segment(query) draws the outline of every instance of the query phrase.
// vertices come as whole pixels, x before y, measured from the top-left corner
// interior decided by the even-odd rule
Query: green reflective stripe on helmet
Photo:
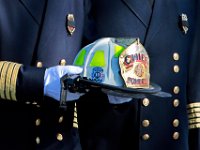
[[[117,45],[115,47],[115,52],[114,57],[117,57],[117,59],[125,48],[123,46]]]
[[[100,50],[96,51],[91,61],[90,66],[93,67],[100,66],[98,67],[103,67],[107,64],[105,62],[104,51],[103,50]]]
[[[84,49],[82,49],[79,53],[76,59],[74,64],[78,66],[83,66],[85,60],[86,50]]]

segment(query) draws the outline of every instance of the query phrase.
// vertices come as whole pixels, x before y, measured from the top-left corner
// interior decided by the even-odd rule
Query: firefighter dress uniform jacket
[[[98,93],[91,93],[83,96],[77,105],[80,140],[84,150],[163,150],[198,150],[200,141],[199,136],[199,111],[200,107],[199,86],[199,74],[200,70],[197,66],[199,60],[197,51],[197,47],[193,47],[194,30],[197,6],[195,1],[179,0],[155,0],[152,6],[150,1],[140,0],[91,0],[85,5],[88,6],[86,17],[86,25],[85,36],[88,42],[104,37],[139,37],[147,52],[150,58],[150,80],[160,85],[163,91],[170,93],[173,96],[169,98],[163,98],[152,96],[147,96],[143,99],[135,100],[121,104],[109,104],[106,94]]]
[[[78,138],[75,130],[72,130],[72,125],[74,112],[73,103],[70,103],[66,113],[59,109],[59,103],[52,99],[43,96],[43,84],[45,68],[58,65],[72,64],[74,58],[81,44],[83,17],[83,2],[80,0],[73,1],[69,0],[0,0],[0,72],[1,76],[0,81],[1,98],[0,103],[0,118],[1,122],[0,133],[0,149],[16,149],[20,150],[43,149],[53,150],[58,149],[67,149],[72,150],[76,148]]]

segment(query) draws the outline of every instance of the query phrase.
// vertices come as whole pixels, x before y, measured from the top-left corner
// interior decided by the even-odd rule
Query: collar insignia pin
[[[69,35],[73,35],[73,34],[75,30],[75,19],[73,14],[68,14],[67,17],[67,30],[69,34]]]
[[[180,21],[181,19],[180,24],[181,30],[182,30],[184,34],[187,34],[189,27],[188,18],[186,14],[182,13],[180,16]]]

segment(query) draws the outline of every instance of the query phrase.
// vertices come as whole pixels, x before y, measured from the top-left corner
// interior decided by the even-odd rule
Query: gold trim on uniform
[[[78,128],[78,122],[77,117],[77,113],[76,102],[74,108],[74,113],[73,124],[73,128]]]
[[[0,74],[1,72],[0,77],[0,93],[3,93],[1,92],[5,90],[3,88],[4,84],[2,84],[3,80],[1,77],[3,73],[2,71],[5,63],[7,62],[5,61],[0,61]],[[0,95],[1,98],[1,94]]]
[[[75,116],[73,122],[77,122],[78,124],[77,118]]]
[[[14,67],[15,67],[16,63],[10,63],[8,70],[7,69],[6,83],[5,93],[6,99],[11,100],[11,96],[10,92],[11,86],[11,79]]]
[[[189,114],[188,117],[189,119],[194,118],[198,118],[199,117],[200,119],[200,113],[191,113],[193,114]]]
[[[197,103],[191,103],[187,105],[187,108],[191,108],[198,107],[200,108],[200,102],[195,102]]]
[[[193,124],[189,125],[189,129],[193,129],[200,128],[200,123],[196,123],[198,124]]]
[[[187,110],[188,114],[193,113],[200,113],[200,108],[194,108],[190,109],[188,111]]]
[[[23,64],[16,64],[13,71],[11,79],[11,99],[15,101],[17,100],[16,97],[16,87],[17,77],[19,70],[22,65]]]
[[[196,103],[191,103],[187,105],[187,109],[188,115],[189,121],[188,119],[189,123],[189,129],[191,129],[200,128],[200,102],[194,102]]]
[[[78,118],[77,117],[77,113],[74,113],[74,117]]]
[[[5,61],[0,61],[0,68],[1,72],[0,79],[0,96],[2,99],[15,100],[16,100],[16,84],[18,72],[21,66],[21,64],[19,64],[11,62]]]
[[[200,118],[196,118],[192,119],[189,119],[189,124],[191,124],[200,123]]]
[[[73,128],[78,128],[78,124],[77,123],[73,123]]]
[[[1,83],[1,88],[0,95],[2,99],[3,99],[7,98],[5,96],[6,90],[5,92],[6,88],[6,85],[5,87],[6,83],[6,79],[7,73],[10,63],[11,62],[5,62],[5,64],[3,66],[1,73],[1,77],[0,78],[1,80],[0,85]]]

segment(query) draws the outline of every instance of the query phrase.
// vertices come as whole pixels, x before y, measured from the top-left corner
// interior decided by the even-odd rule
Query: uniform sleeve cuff
[[[188,118],[189,120],[188,119],[189,125],[189,129],[193,129],[200,128],[200,102],[194,102],[196,103],[191,103],[187,105]]]
[[[27,102],[25,101],[34,102],[40,102],[43,98],[44,79],[45,68],[39,68],[27,66],[22,66],[19,71],[17,79],[16,94],[17,100],[20,101]]]

